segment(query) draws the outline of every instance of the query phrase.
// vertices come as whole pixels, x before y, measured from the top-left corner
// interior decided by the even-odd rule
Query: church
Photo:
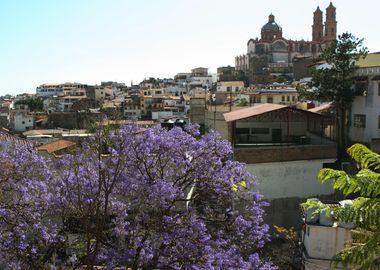
[[[249,79],[250,83],[263,84],[271,82],[275,78],[281,76],[289,77],[293,78],[298,66],[302,63],[310,62],[320,56],[324,48],[328,47],[336,38],[337,23],[336,18],[336,9],[330,1],[330,5],[326,9],[326,18],[323,25],[323,13],[318,6],[313,15],[312,36],[312,41],[284,39],[282,29],[276,22],[274,14],[269,14],[268,21],[261,29],[261,38],[250,39],[247,44],[247,54],[241,55],[235,57],[235,68],[244,72]]]

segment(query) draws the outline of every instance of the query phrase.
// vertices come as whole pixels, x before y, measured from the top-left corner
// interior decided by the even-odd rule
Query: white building
[[[172,95],[176,96],[187,95],[189,91],[189,88],[186,83],[185,85],[181,85],[169,86],[164,89],[164,93],[167,95]]]
[[[67,95],[74,96],[81,96],[85,97],[86,93],[85,89],[87,88],[87,84],[73,83],[65,82],[67,83],[59,84],[43,84],[37,87],[36,90],[36,95],[39,97],[44,97],[63,96]]]
[[[64,96],[64,92],[62,87],[61,84],[42,84],[36,88],[36,95],[39,97],[47,97],[60,96]]]
[[[294,88],[279,88],[277,89],[259,89],[255,90],[250,93],[249,92],[250,98],[250,102],[253,103],[271,103],[289,105],[295,105],[298,101],[298,93],[296,89]]]
[[[199,86],[204,87],[209,89],[211,88],[213,83],[213,79],[211,75],[206,75],[208,76],[194,76],[190,78],[190,82],[189,83],[190,87],[195,86]]]
[[[34,128],[34,119],[32,114],[31,114],[29,109],[27,105],[16,105],[13,110],[12,108],[10,111],[9,118],[9,125],[12,130],[18,132],[23,132]]]
[[[244,91],[244,82],[242,81],[223,81],[217,83],[217,92],[241,92],[243,89]]]
[[[379,149],[376,145],[380,143],[380,53],[373,53],[375,54],[370,54],[364,59],[360,59],[357,63],[360,68],[357,71],[358,80],[355,86],[363,95],[356,96],[352,104],[351,113],[351,124],[349,130],[349,136],[352,141],[371,144],[372,148]]]

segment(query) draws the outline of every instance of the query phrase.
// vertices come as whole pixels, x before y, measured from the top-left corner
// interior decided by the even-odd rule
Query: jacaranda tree
[[[263,222],[263,207],[265,203],[257,192],[253,191],[254,180],[241,163],[229,159],[232,153],[231,145],[212,132],[200,137],[197,127],[191,126],[168,130],[158,127],[143,130],[133,125],[128,125],[115,132],[103,129],[74,152],[57,158],[43,158],[30,147],[3,143],[1,147],[0,186],[0,256],[2,265],[32,269],[42,269],[54,266],[70,269],[86,264],[89,269],[96,264],[109,267],[120,266],[136,269],[274,269],[271,264],[260,260],[258,253],[268,239],[268,227]]]

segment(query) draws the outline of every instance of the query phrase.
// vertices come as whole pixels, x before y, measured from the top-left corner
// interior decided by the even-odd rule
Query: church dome
[[[275,22],[274,17],[275,19],[274,15],[270,14],[269,16],[268,23],[267,23],[262,27],[261,31],[264,32],[281,32],[281,27]]]

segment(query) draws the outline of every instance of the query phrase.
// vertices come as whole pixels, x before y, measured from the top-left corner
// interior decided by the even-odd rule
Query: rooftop
[[[251,107],[245,108],[243,109],[230,112],[223,114],[226,121],[226,122],[230,122],[255,116],[267,113],[268,112],[274,111],[288,107],[288,106],[284,105],[267,103],[262,104]]]
[[[330,103],[328,103],[314,108],[312,108],[308,110],[309,112],[320,113],[331,110],[333,105]]]
[[[378,53],[373,53],[369,54],[364,58],[360,58],[355,64],[361,68],[376,67],[380,67],[380,52],[376,52]]]
[[[53,142],[45,144],[36,148],[40,151],[45,151],[49,153],[49,154],[52,153],[68,148],[75,145],[75,143],[67,140],[58,140]]]

